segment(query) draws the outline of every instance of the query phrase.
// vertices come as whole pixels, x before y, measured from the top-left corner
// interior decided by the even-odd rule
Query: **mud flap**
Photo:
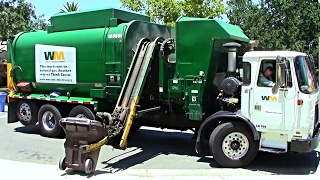
[[[7,121],[9,123],[13,123],[18,122],[17,113],[17,102],[10,102],[9,104],[8,102],[8,106]]]

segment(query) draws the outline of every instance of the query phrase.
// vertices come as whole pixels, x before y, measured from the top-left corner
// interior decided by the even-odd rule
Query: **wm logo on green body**
[[[51,52],[44,52],[45,60],[65,60],[65,56],[63,51],[55,51]]]

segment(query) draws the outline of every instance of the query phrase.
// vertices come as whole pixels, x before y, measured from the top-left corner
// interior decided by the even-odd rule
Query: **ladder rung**
[[[121,64],[121,62],[107,62],[104,64],[109,65]]]
[[[122,86],[106,86],[106,88],[122,88]]]
[[[105,76],[121,76],[121,74],[105,74]]]

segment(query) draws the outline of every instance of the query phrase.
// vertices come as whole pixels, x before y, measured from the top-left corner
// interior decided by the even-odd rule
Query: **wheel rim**
[[[87,170],[89,174],[92,170],[93,162],[91,159],[88,159],[87,162]]]
[[[65,170],[66,169],[65,158],[61,158],[59,163],[59,167],[61,170]]]
[[[31,115],[31,107],[26,103],[22,103],[19,109],[20,117],[21,115],[21,120],[24,121],[28,122],[30,121],[32,116]]]
[[[83,114],[79,114],[75,117],[78,118],[84,118],[89,119]]]
[[[90,173],[92,170],[92,161],[90,160],[88,164],[88,169]]]
[[[249,142],[247,137],[243,134],[239,132],[235,132],[231,133],[225,137],[222,143],[222,148],[224,153],[228,158],[233,159],[239,159],[243,157],[247,152],[249,148]]]
[[[46,130],[50,131],[55,128],[56,122],[55,124],[55,119],[53,113],[49,111],[47,111],[43,114],[42,119],[42,121],[43,125]]]

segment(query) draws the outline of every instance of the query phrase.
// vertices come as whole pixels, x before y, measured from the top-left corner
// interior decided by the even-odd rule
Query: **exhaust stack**
[[[259,43],[259,40],[251,40],[248,45],[249,47],[249,51],[254,51],[254,48],[257,48]]]
[[[224,47],[228,49],[228,64],[227,73],[227,77],[236,77],[236,62],[237,56],[236,56],[238,48],[242,46],[241,45],[235,42],[231,42],[223,44],[223,48]]]

